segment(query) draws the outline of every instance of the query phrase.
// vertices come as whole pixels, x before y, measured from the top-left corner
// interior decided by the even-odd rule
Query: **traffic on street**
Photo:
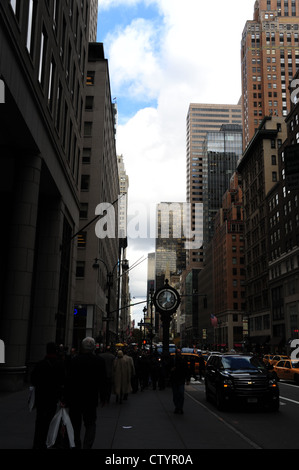
[[[255,404],[241,405],[229,408],[224,411],[219,411],[213,402],[207,401],[205,391],[204,380],[198,381],[192,380],[190,385],[186,390],[186,395],[197,402],[198,406],[204,408],[211,417],[215,418],[227,426],[230,431],[231,441],[230,448],[235,449],[234,436],[239,442],[240,436],[247,444],[256,449],[293,449],[298,448],[299,395],[299,387],[291,381],[279,380],[279,386],[280,395],[279,399],[280,403],[279,411],[273,412],[255,406]]]

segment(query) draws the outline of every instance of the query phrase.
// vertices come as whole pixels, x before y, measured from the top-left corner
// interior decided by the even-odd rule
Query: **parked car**
[[[209,357],[206,368],[205,377],[205,388],[207,400],[214,399],[219,410],[223,410],[230,404],[240,402],[244,404],[251,404],[262,405],[274,411],[279,409],[279,388],[276,380],[268,370],[264,363],[254,356],[250,356],[238,354],[214,354]]]
[[[299,360],[293,360],[289,359],[287,360],[283,360],[276,363],[273,367],[273,375],[278,379],[290,380],[295,382],[295,383],[299,385]]]

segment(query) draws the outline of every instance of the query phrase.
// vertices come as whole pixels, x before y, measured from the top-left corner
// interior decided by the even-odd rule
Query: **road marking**
[[[286,382],[287,381],[280,381],[280,385],[285,385],[290,387],[297,388],[298,390],[298,385]]]
[[[292,403],[299,404],[299,401],[297,401],[284,397],[280,396],[280,400],[281,399],[292,402]]]
[[[232,431],[245,441],[252,447],[256,449],[263,449],[260,446],[251,440],[227,422],[225,420],[202,403],[197,400],[193,397],[187,392],[186,391],[186,395],[210,413],[220,421]]]

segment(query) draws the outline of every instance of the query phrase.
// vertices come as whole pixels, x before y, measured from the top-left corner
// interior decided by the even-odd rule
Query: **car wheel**
[[[277,399],[271,403],[270,408],[269,406],[270,411],[274,412],[278,411],[280,406],[280,402],[279,398]]]

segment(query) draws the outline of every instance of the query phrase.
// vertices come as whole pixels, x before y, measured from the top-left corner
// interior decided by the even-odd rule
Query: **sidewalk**
[[[240,438],[232,433],[214,414],[209,412],[207,408],[196,401],[196,397],[204,393],[204,386],[191,384],[186,387],[184,411],[183,415],[174,414],[171,388],[167,388],[163,391],[148,389],[129,395],[128,400],[120,404],[116,403],[114,394],[112,395],[110,404],[104,407],[98,407],[97,434],[93,449],[107,450],[104,455],[114,455],[111,450],[150,449],[160,454],[167,449],[174,449],[176,453],[190,449],[230,449],[230,444],[233,440],[235,449],[250,449],[249,445]],[[0,394],[0,449],[31,449],[34,431],[35,411],[29,412],[27,404],[28,390],[8,394]]]

